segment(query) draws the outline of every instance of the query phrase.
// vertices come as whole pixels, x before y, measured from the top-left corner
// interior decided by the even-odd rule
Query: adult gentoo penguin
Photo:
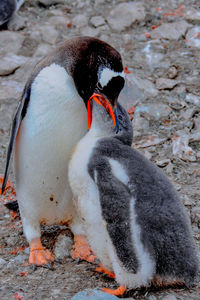
[[[133,130],[128,115],[122,107],[118,104],[117,110],[119,122],[119,131],[116,135],[111,116],[107,111],[104,99],[95,94],[93,104],[93,113],[91,129],[78,143],[73,153],[69,166],[69,181],[72,189],[74,201],[90,245],[103,265],[107,274],[114,272],[115,277],[120,286],[117,290],[104,289],[104,291],[116,295],[123,294],[126,288],[135,288],[148,285],[152,282],[157,285],[184,284],[189,284],[193,282],[198,269],[197,254],[191,231],[191,226],[183,206],[174,188],[162,171],[138,152],[131,147],[133,135]]]
[[[97,92],[109,99],[112,104],[116,103],[119,94],[124,85],[124,76],[121,56],[116,50],[106,43],[97,39],[88,37],[78,37],[65,42],[37,64],[25,87],[13,124],[10,142],[7,155],[7,161],[2,193],[4,192],[12,152],[14,147],[14,156],[16,180],[16,191],[25,235],[30,245],[30,253],[29,262],[38,265],[43,265],[53,260],[53,255],[42,246],[40,239],[40,223],[55,224],[70,222],[73,233],[77,235],[82,233],[76,217],[72,202],[72,195],[67,178],[69,157],[74,146],[87,131],[87,101],[93,93]]]

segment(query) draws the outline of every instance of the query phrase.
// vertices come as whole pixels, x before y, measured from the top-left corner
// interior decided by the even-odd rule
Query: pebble
[[[174,295],[170,294],[172,295],[167,295],[162,298],[162,300],[177,300],[177,299]]]
[[[11,54],[9,53],[8,55],[1,57],[0,58],[1,62],[0,67],[0,76],[4,76],[8,75],[12,73],[22,65],[26,63],[27,61],[27,57],[21,56],[16,55],[11,53]]]
[[[167,118],[170,114],[172,110],[171,109],[168,105],[161,103],[148,103],[148,105],[141,104],[136,107],[135,114],[140,113],[148,120],[159,120],[165,118]]]
[[[186,96],[186,102],[193,104],[200,105],[200,97],[191,93],[188,93]]]
[[[6,260],[5,260],[2,258],[0,258],[0,268],[1,268],[7,263]]]
[[[175,80],[171,79],[163,78],[158,78],[156,81],[156,87],[158,90],[173,89],[179,82]]]
[[[18,32],[14,32],[6,30],[7,31],[0,31],[0,55],[4,55],[8,53],[17,53],[22,46],[22,44],[25,38],[22,34]]]
[[[44,44],[40,44],[37,48],[34,54],[34,57],[41,57],[45,56],[52,50],[52,46],[48,44],[42,43]]]
[[[200,48],[200,26],[196,26],[189,30],[186,36],[186,44],[187,46]]]
[[[200,11],[195,9],[191,7],[192,8],[187,8],[187,10],[185,12],[185,16],[186,20],[191,21],[200,21]]]
[[[98,37],[96,36],[98,36],[100,32],[99,28],[94,28],[87,26],[80,29],[80,31],[82,36]]]
[[[95,27],[97,27],[102,26],[106,24],[104,18],[101,16],[94,16],[90,19],[90,23]]]
[[[79,14],[75,16],[72,20],[72,25],[78,28],[81,28],[88,25],[88,19],[86,15],[83,14]]]
[[[59,236],[55,245],[54,253],[57,259],[63,259],[70,256],[70,251],[72,247],[73,243],[71,239],[65,235],[61,234]]]
[[[110,295],[101,291],[93,289],[87,289],[85,290],[80,292],[70,299],[73,300],[115,300],[120,299],[115,296],[111,295]]]
[[[175,79],[173,78],[177,77],[178,73],[178,71],[176,67],[175,66],[171,66],[168,71],[168,77],[171,79]]]
[[[115,8],[111,10],[107,20],[111,28],[115,31],[121,32],[122,31],[129,27],[134,23],[137,21],[141,21],[144,20],[145,16],[145,12],[144,8],[142,4],[138,2],[131,2],[127,3],[122,3],[118,4]]]
[[[178,40],[180,38],[185,35],[186,31],[190,26],[190,24],[183,20],[181,21],[171,23],[167,23],[163,24],[150,32],[151,38],[160,39]]]
[[[50,44],[54,44],[56,43],[59,36],[59,32],[56,30],[54,26],[50,25],[43,25],[40,29],[41,34],[42,38],[43,41]]]
[[[18,82],[14,80],[11,80],[7,81],[1,81],[0,84],[0,101],[9,98],[14,98],[18,99],[20,97],[24,87],[24,84]]]
[[[10,21],[9,21],[8,25],[8,29],[11,30],[16,31],[24,29],[26,25],[27,19],[17,14],[14,14],[14,15]]]

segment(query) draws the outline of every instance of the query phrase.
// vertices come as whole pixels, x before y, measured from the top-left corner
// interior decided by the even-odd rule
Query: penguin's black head
[[[101,95],[106,98],[110,102],[113,107],[116,105],[118,96],[124,85],[124,75],[122,61],[121,56],[116,50],[106,43],[95,38],[91,38],[83,37],[81,41],[79,38],[79,46],[78,53],[74,68],[72,73],[77,90],[79,94],[82,98],[86,105],[89,99],[93,93],[97,93]]]

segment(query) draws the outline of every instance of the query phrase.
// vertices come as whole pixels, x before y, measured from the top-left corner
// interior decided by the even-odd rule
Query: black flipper
[[[4,175],[4,179],[3,181],[1,194],[3,194],[5,190],[6,185],[8,178],[9,172],[9,168],[12,154],[16,138],[21,121],[24,116],[25,116],[30,96],[30,88],[24,92],[24,93],[21,101],[18,107],[14,118],[12,127],[11,131],[11,135],[7,153],[6,166]]]

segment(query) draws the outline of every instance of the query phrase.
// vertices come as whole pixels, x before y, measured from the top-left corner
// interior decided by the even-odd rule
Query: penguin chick
[[[125,288],[137,288],[143,286],[147,286],[153,281],[161,285],[167,285],[179,283],[191,284],[197,273],[197,254],[188,216],[173,186],[161,170],[137,151],[131,147],[133,135],[132,126],[127,113],[121,105],[117,105],[120,132],[116,134],[111,119],[106,110],[94,102],[93,107],[93,119],[90,131],[80,140],[73,153],[69,169],[69,180],[74,197],[74,202],[81,219],[90,245],[105,268],[114,273],[116,280],[121,287],[115,291],[103,289],[115,295],[125,291]]]
[[[19,9],[24,2],[24,0],[1,0],[0,3],[0,26],[6,23],[8,23],[13,16],[15,12]]]
[[[109,98],[112,104],[116,103],[119,94],[124,84],[124,76],[121,56],[116,50],[106,43],[97,39],[88,37],[78,37],[70,40],[62,44],[37,64],[26,85],[13,122],[11,136],[7,154],[7,159],[2,192],[4,192],[8,175],[9,167],[13,150],[16,180],[16,189],[20,212],[22,220],[24,233],[30,245],[30,253],[29,262],[36,265],[43,265],[54,260],[53,256],[42,246],[40,238],[40,224],[70,224],[72,231],[75,235],[82,235],[82,230],[73,205],[71,190],[67,179],[68,171],[68,163],[72,150],[80,139],[87,131],[87,102],[93,93],[97,92]]]

